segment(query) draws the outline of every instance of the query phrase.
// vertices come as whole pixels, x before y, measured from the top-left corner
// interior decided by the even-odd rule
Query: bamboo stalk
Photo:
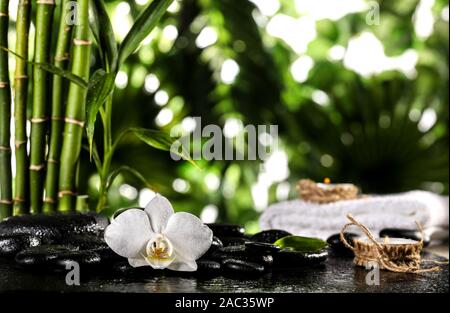
[[[28,41],[30,21],[30,13],[31,5],[29,0],[20,0],[17,13],[16,30],[17,37],[16,40],[16,51],[22,58],[16,57],[15,80],[14,84],[15,98],[14,104],[15,136],[15,146],[16,168],[14,195],[14,213],[19,215],[29,213],[29,161],[26,147],[27,143],[26,124],[27,95],[28,89],[27,62],[24,60],[28,59]]]
[[[45,169],[46,137],[48,115],[49,89],[49,76],[45,70],[35,66],[33,80],[33,102],[31,126],[30,174],[30,184],[31,212],[38,213],[42,211],[43,195],[43,188]],[[54,8],[54,0],[36,0],[36,28],[35,51],[35,63],[49,63],[49,57],[51,42],[51,36]]]
[[[51,122],[51,129],[49,147],[49,153],[47,161],[47,170],[45,184],[44,212],[52,212],[56,210],[57,204],[58,183],[59,173],[59,163],[63,136],[62,135],[64,128],[64,122],[63,118],[64,112],[64,104],[65,100],[63,94],[66,86],[62,77],[54,74],[53,81],[52,99]],[[66,21],[67,6],[71,0],[62,0],[60,10],[61,11],[56,49],[56,53],[54,59],[54,65],[62,69],[66,70],[69,63],[70,41],[72,34],[72,25]]]
[[[12,185],[11,162],[10,131],[11,107],[11,95],[9,75],[8,56],[8,52],[4,50],[0,50],[0,220],[11,215],[13,203],[12,200]],[[8,12],[9,0],[0,0],[0,45],[4,47],[8,47]]]
[[[76,189],[75,191],[77,166],[81,149],[82,136],[84,129],[84,125],[86,105],[86,98],[87,90],[71,82],[69,92],[66,112],[64,134],[61,156],[61,161],[59,185],[59,202],[58,207],[60,211],[75,211]],[[89,0],[78,0],[78,7],[77,11],[78,17],[75,29],[75,37],[73,43],[72,73],[81,77],[87,81],[89,79],[90,59],[90,48],[91,44],[88,18]]]

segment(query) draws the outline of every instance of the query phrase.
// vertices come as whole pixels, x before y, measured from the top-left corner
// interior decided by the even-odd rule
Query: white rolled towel
[[[374,196],[352,200],[348,200],[325,204],[318,204],[304,201],[300,199],[276,203],[266,208],[260,218],[260,226],[262,230],[271,229],[282,229],[297,235],[326,239],[330,236],[339,232],[348,221],[345,216],[350,213],[360,222],[365,225],[376,235],[385,228],[417,229],[415,221],[420,222],[423,227],[433,232],[438,229],[448,229],[449,223],[449,197],[423,191],[412,191],[406,193],[390,195]],[[447,235],[448,238],[448,231],[444,231]]]

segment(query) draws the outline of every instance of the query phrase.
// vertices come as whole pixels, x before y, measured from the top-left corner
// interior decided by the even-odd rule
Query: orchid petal
[[[151,226],[155,233],[162,233],[166,227],[169,219],[174,213],[173,208],[168,199],[160,195],[156,195],[145,208],[145,212],[149,215]]]
[[[194,261],[203,255],[211,246],[213,234],[210,228],[206,227],[200,219],[193,215],[185,212],[180,212],[171,216],[169,220],[164,234],[171,242],[177,254],[177,260],[179,259],[191,261]]]
[[[149,219],[147,215],[144,211],[137,209],[131,209],[124,212],[112,221],[110,225],[106,228],[104,236],[106,242],[113,251],[119,255],[128,258],[139,258],[148,241],[155,235],[152,231]]]
[[[139,267],[149,266],[148,262],[143,258],[129,258],[128,261],[131,266],[136,268]]]
[[[176,271],[191,272],[193,272],[197,270],[197,263],[194,261],[185,260],[178,258],[174,261],[174,262],[167,267],[168,269]]]

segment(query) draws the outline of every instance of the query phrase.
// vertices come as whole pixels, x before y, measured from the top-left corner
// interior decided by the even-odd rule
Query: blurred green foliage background
[[[157,29],[151,34],[118,75],[114,100],[113,129],[116,134],[128,127],[158,128],[169,132],[174,128],[185,135],[193,130],[193,117],[201,116],[203,125],[216,124],[235,134],[247,125],[279,125],[279,149],[266,161],[198,161],[201,171],[187,162],[174,162],[166,152],[157,151],[131,139],[123,142],[116,153],[113,166],[130,165],[140,171],[156,190],[169,198],[176,209],[193,212],[208,222],[219,221],[244,224],[249,232],[256,231],[258,215],[268,204],[296,196],[295,183],[299,178],[310,178],[321,182],[326,176],[335,182],[354,182],[366,193],[386,193],[422,189],[448,194],[449,135],[448,130],[448,56],[449,50],[448,1],[438,0],[367,1],[363,0],[176,0]],[[125,175],[118,179],[109,194],[109,214],[122,207],[143,206],[153,193],[130,176]],[[106,1],[115,31],[120,41],[148,0]],[[93,200],[96,196],[98,179],[85,151],[80,169],[80,189]],[[270,141],[270,135],[259,138],[265,142]],[[92,59],[92,67],[96,69],[98,60]],[[103,137],[98,130],[98,141]]]

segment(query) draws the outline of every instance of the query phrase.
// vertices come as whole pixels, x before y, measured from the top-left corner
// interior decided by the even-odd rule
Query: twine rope
[[[351,221],[343,227],[340,233],[340,239],[346,247],[357,253],[355,248],[349,244],[344,235],[346,229],[351,226],[358,226],[372,243],[376,246],[376,258],[379,264],[389,271],[401,273],[412,273],[416,274],[441,271],[438,266],[427,269],[420,269],[420,264],[426,261],[421,259],[420,254],[418,253],[408,256],[406,258],[408,262],[401,262],[393,260],[391,258],[384,249],[384,245],[378,242],[367,227],[359,222],[349,213],[346,217]],[[416,221],[416,223],[421,233],[421,239],[418,244],[423,247],[423,229],[420,223]],[[364,259],[368,257],[359,255]]]

